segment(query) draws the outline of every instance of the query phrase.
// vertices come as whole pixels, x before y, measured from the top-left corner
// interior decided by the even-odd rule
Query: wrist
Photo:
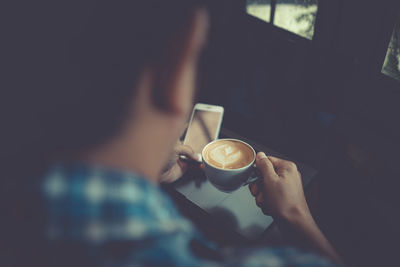
[[[284,212],[280,213],[277,219],[282,222],[288,225],[295,226],[304,226],[315,223],[312,216],[311,213],[308,208],[303,208],[303,209],[295,207]]]

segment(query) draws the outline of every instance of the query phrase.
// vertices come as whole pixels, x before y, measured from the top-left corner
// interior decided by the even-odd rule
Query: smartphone
[[[224,109],[222,106],[211,105],[198,103],[194,107],[186,133],[183,144],[191,146],[196,153],[201,153],[204,147],[210,142],[218,138],[223,117]]]

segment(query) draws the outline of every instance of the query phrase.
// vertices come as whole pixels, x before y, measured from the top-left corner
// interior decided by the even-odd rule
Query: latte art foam
[[[228,169],[236,169],[244,167],[250,164],[254,161],[254,153],[252,149],[247,145],[241,142],[236,141],[232,140],[220,140],[209,145],[204,153],[205,160],[211,165],[219,168]]]

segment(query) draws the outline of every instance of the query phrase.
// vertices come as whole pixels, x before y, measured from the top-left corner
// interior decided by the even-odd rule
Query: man
[[[10,84],[11,88],[31,88],[32,92],[14,101],[10,93],[4,106],[13,112],[12,120],[22,122],[18,132],[10,122],[4,135],[9,136],[3,150],[14,153],[3,161],[3,180],[10,190],[2,189],[9,203],[16,203],[6,217],[9,247],[15,244],[17,258],[22,261],[30,255],[26,250],[18,250],[19,246],[29,244],[27,249],[36,252],[28,259],[42,265],[91,266],[144,266],[165,265],[170,266],[237,265],[241,266],[330,265],[329,261],[312,254],[305,254],[289,249],[240,249],[220,250],[202,237],[185,218],[180,215],[168,197],[157,187],[161,180],[172,181],[180,177],[187,166],[179,160],[167,172],[163,172],[192,108],[198,60],[206,41],[209,24],[207,12],[198,1],[179,0],[161,1],[83,1],[79,3],[51,4],[26,10],[11,14],[21,20],[12,27],[20,35],[11,41],[10,49],[13,61],[19,60],[30,72],[16,68],[21,78]],[[265,155],[262,151],[257,154],[256,164],[263,177],[263,186],[250,185],[251,193],[262,210],[301,235],[315,252],[339,264],[340,258],[315,224],[307,205],[302,188],[300,174],[293,163]],[[177,153],[196,159],[189,147],[179,147]],[[13,45],[19,38],[27,38],[28,43]],[[39,199],[36,203],[29,199]],[[15,260],[10,255],[9,262]]]

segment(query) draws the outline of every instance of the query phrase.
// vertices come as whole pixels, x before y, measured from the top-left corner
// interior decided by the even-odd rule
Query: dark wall
[[[318,145],[324,131],[319,118],[319,112],[328,112],[340,119],[364,121],[364,126],[383,135],[393,135],[398,128],[390,122],[400,114],[398,102],[400,95],[399,83],[387,81],[380,71],[396,16],[398,3],[393,0],[376,1],[346,0],[320,1],[316,22],[314,40],[310,41],[270,25],[245,14],[245,1],[236,1],[210,1],[212,22],[212,31],[210,35],[210,42],[204,61],[199,100],[222,105],[226,108],[224,126],[230,128],[279,150],[301,155],[300,151]],[[351,133],[352,129],[346,129],[342,131]]]
[[[308,40],[293,35],[245,14],[243,6],[239,4],[233,7],[226,3],[218,5],[214,4],[211,10],[213,26],[210,38],[210,45],[206,52],[203,67],[203,76],[199,98],[201,101],[223,105],[225,109],[224,126],[263,143],[279,149],[297,151],[308,142],[314,143],[316,139],[309,134],[319,130],[312,111],[314,103],[309,101],[309,72],[312,43]]]
[[[398,228],[399,223],[400,195],[396,192],[400,185],[399,150],[400,83],[380,73],[399,8],[400,0],[334,0],[326,1],[320,0],[313,42],[303,39],[245,14],[243,1],[234,1],[234,6],[228,1],[213,1],[212,10],[213,25],[209,44],[203,63],[199,97],[199,101],[223,105],[226,111],[223,125],[249,138],[253,139],[292,157],[310,164],[320,170],[320,225],[350,265],[359,266],[376,266],[397,261],[395,249],[400,236]]]

